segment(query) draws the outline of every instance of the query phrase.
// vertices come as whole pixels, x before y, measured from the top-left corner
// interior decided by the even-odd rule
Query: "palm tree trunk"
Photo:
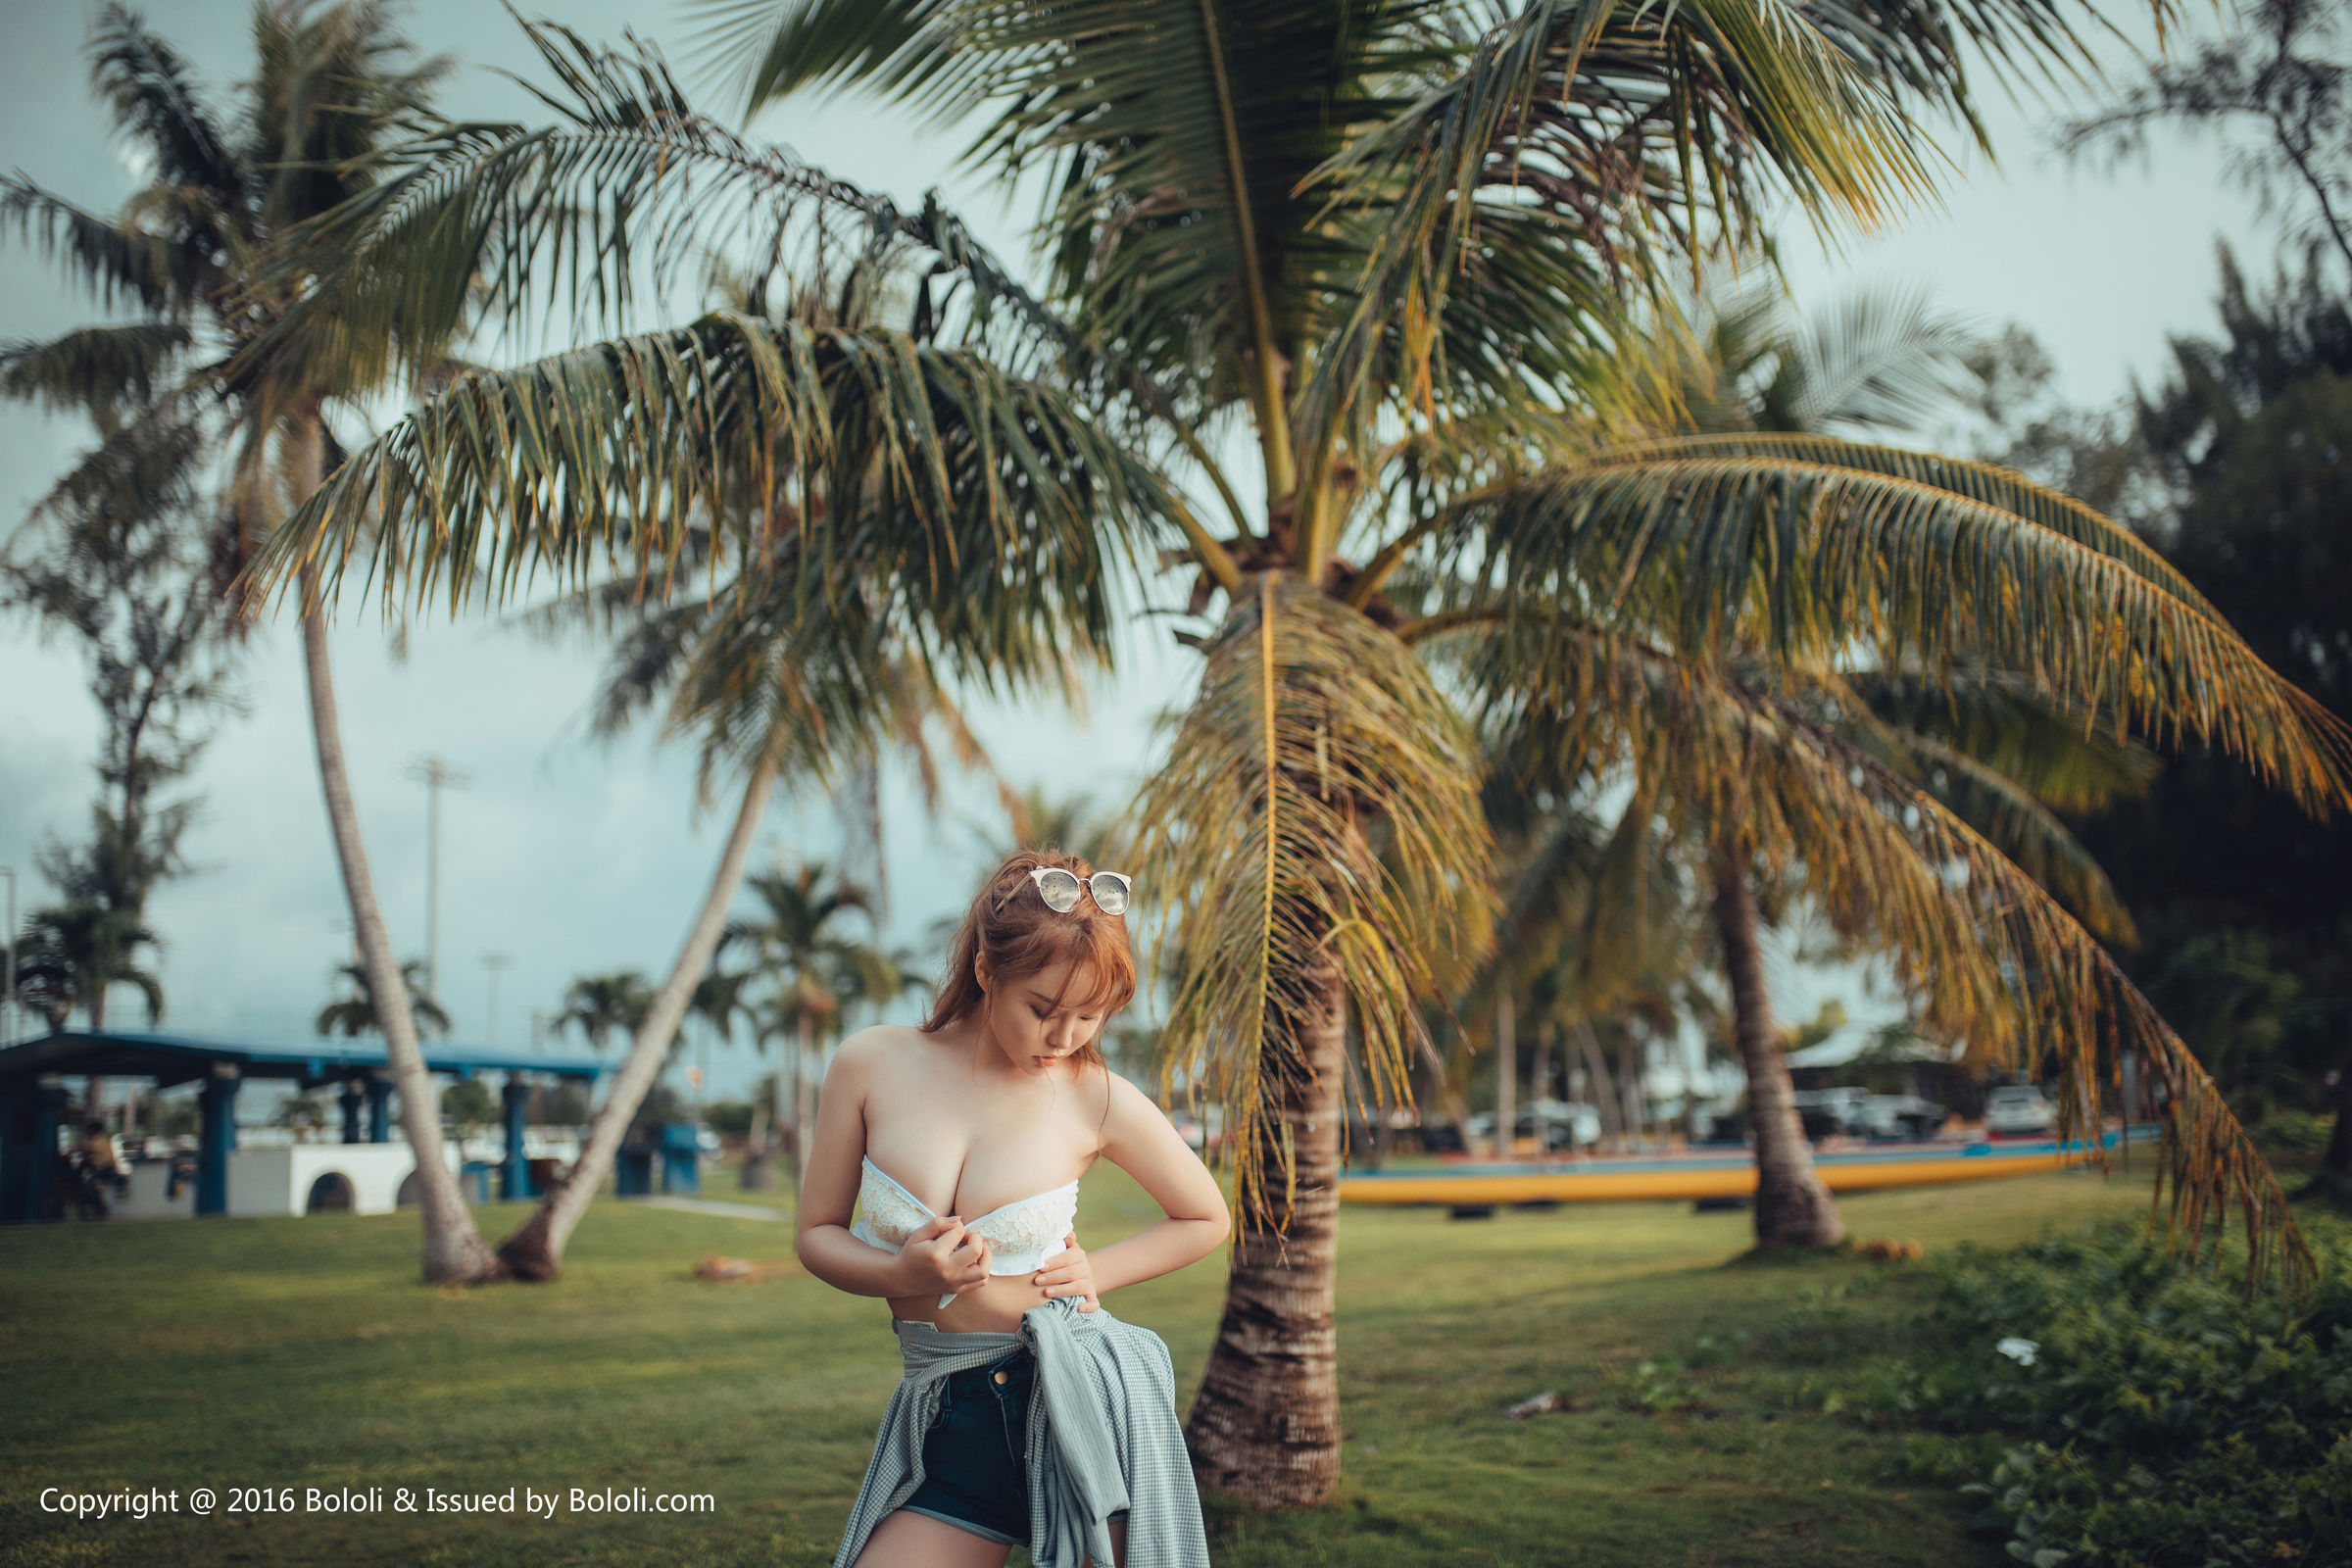
[[[386,1042],[387,1070],[399,1095],[403,1126],[415,1156],[423,1225],[423,1274],[429,1283],[473,1283],[501,1277],[501,1264],[475,1227],[456,1176],[446,1165],[439,1119],[439,1097],[422,1060],[406,986],[376,901],[344,758],[317,567],[305,565],[300,576],[302,637],[316,747],[330,827],[354,922],[355,941],[373,995],[375,1015]],[[314,416],[295,441],[295,490],[307,498],[321,481],[321,434]]]
[[[1584,1060],[1592,1081],[1591,1093],[1600,1120],[1604,1137],[1621,1146],[1627,1143],[1623,1122],[1623,1109],[1603,1054],[1589,1021],[1580,1018],[1577,1029]]]
[[[1646,1103],[1642,1085],[1644,1064],[1640,1044],[1628,1033],[1620,1038],[1619,1053],[1618,1086],[1623,1100],[1622,1114],[1628,1130],[1629,1146],[1636,1152],[1645,1151]]]
[[[1505,1159],[1515,1156],[1516,1085],[1517,1074],[1514,999],[1507,992],[1496,1001],[1496,1099],[1494,1154]]]
[[[612,1169],[614,1154],[648,1090],[665,1064],[669,1043],[681,1023],[694,991],[710,965],[760,820],[777,779],[785,731],[780,726],[754,767],[739,811],[705,902],[668,977],[640,1025],[613,1085],[592,1124],[589,1139],[573,1168],[548,1192],[528,1221],[500,1245],[499,1255],[515,1278],[538,1282],[557,1278],[565,1242]]]
[[[1793,1101],[1790,1075],[1772,1020],[1757,926],[1757,914],[1745,865],[1732,852],[1718,856],[1714,912],[1734,1007],[1736,1040],[1746,1075],[1750,1122],[1754,1130],[1758,1176],[1754,1206],[1754,1231],[1758,1248],[1836,1246],[1845,1235],[1841,1216],[1815,1167]]]
[[[1292,1062],[1270,1063],[1266,1095],[1295,1151],[1296,1181],[1289,1195],[1272,1182],[1260,1203],[1242,1206],[1224,1311],[1200,1390],[1185,1431],[1199,1484],[1269,1509],[1314,1505],[1327,1497],[1338,1480],[1340,1453],[1336,1321],[1337,1204],[1346,1027],[1346,989],[1339,966],[1328,961],[1300,978],[1313,1002],[1300,1013],[1268,1024],[1285,1024],[1297,1047]]]

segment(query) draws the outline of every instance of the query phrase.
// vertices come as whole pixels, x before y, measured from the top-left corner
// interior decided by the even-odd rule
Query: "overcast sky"
[[[414,759],[438,754],[470,780],[443,801],[442,992],[465,1041],[492,1033],[485,953],[509,955],[495,1028],[502,1045],[527,1042],[531,1009],[553,1008],[573,975],[620,967],[663,972],[703,891],[734,803],[696,811],[690,756],[645,735],[609,748],[579,738],[599,661],[591,645],[551,648],[477,622],[416,624],[400,661],[374,619],[350,613],[333,638],[350,764],[385,912],[404,955],[424,949],[424,791],[404,776]],[[2051,105],[2011,106],[1995,91],[1987,105],[2000,167],[1959,152],[1944,204],[1881,236],[1844,236],[1834,258],[1793,234],[1786,240],[1800,298],[1820,299],[1853,283],[1926,284],[1941,305],[1989,326],[2014,319],[2040,337],[2071,399],[2104,401],[2161,370],[2166,334],[2213,329],[2214,240],[2228,234],[2249,264],[2272,265],[2251,202],[2206,145],[2162,143],[2152,161],[2114,172],[2071,169],[2047,151]],[[282,620],[258,628],[242,667],[249,714],[225,721],[195,782],[206,803],[186,845],[203,871],[160,890],[152,903],[172,1029],[304,1036],[349,948],[348,921],[321,808],[293,628]],[[30,867],[42,836],[84,833],[97,727],[76,646],[0,620],[0,863],[20,868],[26,905],[52,896]],[[81,47],[92,9],[63,0],[0,0],[0,163],[99,210],[112,210],[135,184],[89,91]],[[977,708],[977,726],[1006,775],[1122,805],[1152,761],[1152,715],[1187,698],[1196,666],[1152,625],[1136,626],[1121,679],[1099,690],[1085,721],[1052,709]],[[1018,253],[1022,220],[949,170],[959,142],[856,101],[778,108],[756,127],[818,165],[909,203],[941,184],[1001,251]],[[937,916],[959,909],[981,866],[966,821],[991,817],[993,791],[969,781],[936,819],[900,778],[885,794],[894,941],[918,944]],[[536,118],[529,100],[488,67],[531,73],[536,59],[511,21],[479,0],[426,0],[406,10],[419,47],[463,61],[443,103],[456,116]],[[217,104],[245,72],[249,49],[244,0],[155,0],[146,16],[196,62]],[[45,337],[93,318],[93,309],[21,244],[0,245],[0,340]],[[76,426],[0,408],[0,526],[23,514],[83,439]],[[664,1],[569,0],[550,12],[593,39],[634,28],[685,56],[680,9]],[[841,835],[822,800],[776,810],[760,861],[838,857]],[[1805,1017],[1831,993],[1861,1005],[1850,976],[1800,975],[1784,965],[1775,976],[1784,1011]],[[763,1067],[741,1044],[710,1056],[714,1086],[731,1091]]]

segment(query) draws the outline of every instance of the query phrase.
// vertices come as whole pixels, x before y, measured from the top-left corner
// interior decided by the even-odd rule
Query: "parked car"
[[[1425,1121],[1417,1128],[1422,1151],[1427,1153],[1457,1153],[1466,1152],[1461,1128],[1454,1123],[1443,1121]]]
[[[1861,1130],[1871,1137],[1885,1139],[1924,1139],[1933,1137],[1948,1121],[1950,1113],[1944,1106],[1919,1097],[1906,1095],[1871,1095],[1864,1103],[1861,1113]]]
[[[1792,1100],[1802,1122],[1805,1136],[1810,1140],[1865,1131],[1864,1109],[1871,1097],[1866,1089],[1856,1086],[1794,1091]]]
[[[1536,1139],[1542,1126],[1540,1148],[1547,1152],[1571,1151],[1596,1143],[1602,1134],[1598,1110],[1591,1104],[1545,1099],[1516,1109],[1513,1129],[1517,1138]],[[1466,1126],[1472,1137],[1481,1141],[1493,1138],[1496,1119],[1493,1111],[1481,1111],[1468,1116]]]
[[[1988,1092],[1985,1103],[1984,1124],[1987,1135],[2017,1137],[2045,1136],[2055,1130],[2057,1119],[2056,1110],[2034,1084],[1997,1086]]]
[[[710,1126],[706,1124],[697,1126],[696,1139],[699,1155],[706,1160],[715,1160],[723,1153],[723,1145],[719,1136]]]

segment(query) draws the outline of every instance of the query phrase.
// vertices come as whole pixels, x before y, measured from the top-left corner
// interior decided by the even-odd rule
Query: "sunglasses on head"
[[[1128,908],[1132,878],[1122,873],[1100,871],[1083,880],[1071,871],[1056,867],[1032,867],[1028,873],[1048,906],[1058,912],[1069,912],[1077,906],[1083,891],[1091,894],[1098,907],[1105,914],[1120,915]]]

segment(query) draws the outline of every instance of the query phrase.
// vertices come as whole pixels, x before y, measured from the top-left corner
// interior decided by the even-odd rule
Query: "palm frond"
[[[927,113],[944,120],[954,120],[973,107],[968,96],[936,91],[958,36],[956,0],[695,0],[688,10],[702,24],[696,44],[708,68],[741,91],[747,116],[797,91],[861,85],[897,99],[922,95]]]
[[[110,107],[119,131],[139,141],[154,159],[156,179],[164,184],[198,188],[218,196],[241,191],[247,175],[220,127],[194,89],[192,69],[176,50],[146,27],[143,19],[121,4],[109,4],[99,15],[89,48],[93,86]]]
[[[473,372],[350,460],[268,543],[254,569],[261,590],[283,584],[304,561],[323,560],[330,594],[358,562],[388,609],[438,594],[454,609],[475,596],[504,601],[541,571],[563,586],[584,587],[606,568],[664,587],[696,551],[717,572],[726,559],[763,568],[778,541],[797,538],[793,594],[828,594],[854,579],[919,614],[932,650],[983,684],[1027,679],[1055,662],[1052,635],[1106,638],[1111,591],[1166,509],[1158,477],[1054,388],[1010,375],[977,354],[927,345],[899,332],[832,330],[717,312],[687,327],[608,342],[500,373]],[[721,524],[718,545],[689,546],[712,518]]]
[[[2098,810],[2120,798],[2139,795],[2162,768],[2158,758],[2143,746],[2112,735],[2110,727],[2053,702],[2030,681],[2013,672],[1966,665],[1938,672],[1936,677],[1872,669],[1839,673],[1838,685],[1879,718],[1910,734],[1930,738],[1992,769],[2053,809],[2074,814]]]
[[[1917,729],[1878,723],[1859,701],[1841,704],[1844,722],[1836,727],[1844,738],[1944,804],[2022,871],[2050,892],[2092,933],[2108,941],[2133,945],[2138,940],[2130,913],[2102,867],[2058,817],[2048,801],[2014,775],[1969,750]],[[2079,728],[2048,732],[2034,771],[2081,799],[2105,798],[2086,784],[2088,776],[2105,772],[2109,750],[2143,759],[2100,735],[2084,737]],[[2070,764],[2048,754],[2069,739],[2086,754]]]
[[[145,321],[121,325],[80,328],[44,342],[25,340],[0,344],[0,398],[34,403],[52,412],[87,412],[103,426],[117,420],[124,407],[152,402],[192,342],[189,328],[176,322]]]
[[[1926,290],[1858,289],[1844,294],[1787,333],[1775,346],[1778,364],[1759,395],[1759,426],[1767,430],[1889,432],[1916,429],[1931,414],[1959,406],[1965,356],[1975,340],[1958,321],[1936,310]]]
[[[126,298],[152,313],[172,314],[185,310],[210,269],[207,259],[194,246],[110,220],[46,190],[20,173],[0,177],[0,223],[67,264],[73,273],[104,304]]]
[[[791,287],[828,298],[847,289],[838,314],[867,319],[883,295],[896,293],[922,336],[948,336],[943,298],[962,284],[961,340],[979,343],[995,328],[1010,332],[1001,351],[1021,343],[1062,349],[1071,335],[934,196],[912,213],[774,148],[754,144],[698,112],[658,52],[640,39],[624,50],[599,50],[558,24],[524,24],[555,86],[525,86],[558,117],[551,126],[483,122],[454,123],[386,150],[371,162],[372,185],[290,237],[289,254],[341,257],[333,293],[362,335],[444,313],[480,278],[482,308],[511,316],[561,305],[587,318],[615,323],[648,281],[660,292],[717,254],[745,259],[754,288],[779,276]]]
[[[1556,605],[1567,636],[1592,619],[1631,630],[1695,662],[1720,662],[1749,647],[1784,664],[1854,662],[1929,670],[1976,661],[2016,671],[2075,713],[2161,743],[2188,737],[2220,746],[2315,812],[2352,806],[2352,729],[2271,670],[2204,601],[2173,591],[2178,574],[2135,539],[2086,508],[2056,506],[2012,476],[1921,458],[1917,469],[1944,464],[1954,489],[1884,469],[1904,466],[1879,450],[1815,440],[1744,454],[1739,443],[1688,439],[1619,453],[1485,497],[1458,510],[1441,553],[1451,568],[1476,579],[1465,602],[1512,614],[1533,604]],[[2015,498],[2034,510],[2014,513],[1999,502]]]
[[[1200,696],[1177,728],[1167,761],[1141,793],[1132,858],[1178,913],[1172,971],[1181,976],[1163,1036],[1162,1070],[1200,1080],[1229,1107],[1243,1213],[1262,1213],[1266,1183],[1291,1178],[1270,1086],[1299,1071],[1303,1058],[1292,1032],[1317,1004],[1314,978],[1335,961],[1345,979],[1369,1082],[1383,1103],[1403,1098],[1417,1006],[1442,995],[1431,965],[1440,954],[1477,962],[1492,933],[1491,840],[1478,807],[1475,758],[1467,731],[1445,695],[1394,638],[1326,597],[1270,573],[1242,598],[1209,649]]]
[[[2089,1141],[2098,1126],[2101,1075],[2115,1073],[2123,1052],[2138,1052],[2169,1098],[2159,1199],[2192,1247],[2234,1206],[2246,1231],[2251,1272],[2278,1268],[2297,1288],[2311,1280],[2314,1260],[2272,1173],[2195,1058],[2096,940],[2047,892],[1949,806],[1792,703],[1744,690],[1713,670],[1600,631],[1546,643],[1546,659],[1573,662],[1550,689],[1523,705],[1517,719],[1528,756],[1549,755],[1551,765],[1590,768],[1610,759],[1635,771],[1661,802],[1773,866],[1801,865],[1808,894],[1839,932],[1879,951],[1936,1031],[1967,1042],[1972,1061],[2031,1065],[2047,1054],[2059,1068],[2061,1138]],[[1505,629],[1479,654],[1497,691],[1529,652]]]
[[[1392,395],[1423,385],[1429,361],[1444,349],[1451,287],[1491,247],[1487,224],[1494,212],[1524,207],[1544,215],[1549,245],[1584,255],[1581,267],[1619,282],[1652,274],[1661,252],[1701,253],[1722,237],[1748,244],[1773,195],[1788,190],[1810,214],[1872,221],[1929,188],[1917,125],[1872,50],[1855,48],[1855,34],[1901,31],[1918,19],[1877,13],[1824,12],[1776,0],[1694,0],[1669,7],[1624,5],[1615,0],[1541,0],[1483,35],[1453,76],[1330,161],[1323,170],[1337,211],[1355,201],[1381,201],[1387,215],[1344,331],[1317,362],[1301,423],[1311,431],[1370,428]],[[1951,77],[1922,79],[1948,96]],[[1554,330],[1580,329],[1568,317]]]

